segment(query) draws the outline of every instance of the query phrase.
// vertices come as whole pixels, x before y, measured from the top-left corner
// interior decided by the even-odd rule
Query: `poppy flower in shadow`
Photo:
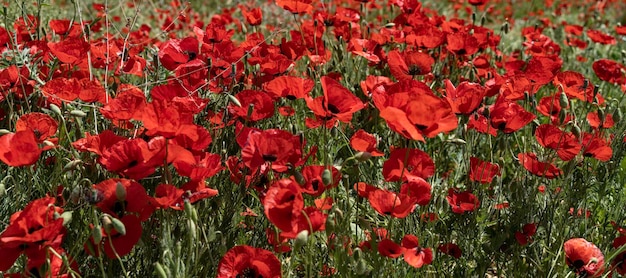
[[[491,183],[493,179],[496,175],[499,176],[501,175],[500,168],[498,164],[496,164],[480,160],[481,159],[474,157],[470,157],[470,173],[469,177],[471,181],[476,181],[484,184]]]
[[[473,194],[469,191],[458,192],[455,188],[449,188],[448,192],[448,196],[446,198],[453,212],[458,214],[462,214],[466,212],[471,212],[477,209],[480,205],[480,200]]]
[[[236,246],[227,251],[218,264],[217,277],[220,278],[247,277],[261,277],[274,278],[281,277],[281,264],[280,262],[273,253],[267,250],[244,245]]]
[[[539,161],[536,154],[532,153],[518,153],[518,158],[523,167],[531,173],[538,176],[547,178],[552,179],[557,177],[563,174],[563,171],[553,164],[552,163],[544,162]]]
[[[404,236],[401,242],[401,246],[404,248],[403,253],[404,257],[404,261],[410,265],[416,268],[420,268],[424,265],[431,264],[433,260],[433,256],[432,249],[428,248],[423,248],[419,246],[419,242],[417,237],[409,234]]]

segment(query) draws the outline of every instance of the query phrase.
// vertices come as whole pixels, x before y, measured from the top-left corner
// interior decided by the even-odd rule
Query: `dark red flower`
[[[284,9],[293,14],[297,14],[301,15],[305,14],[309,14],[312,12],[313,8],[312,4],[312,0],[276,0],[276,4],[280,7]]]
[[[227,251],[220,261],[218,267],[218,278],[251,277],[259,277],[276,278],[281,277],[281,264],[274,254],[267,250],[244,245],[236,246]]]
[[[446,47],[448,51],[460,56],[470,56],[476,53],[479,49],[479,44],[477,39],[472,35],[467,32],[463,31],[458,31],[460,32],[448,33],[446,37],[447,45]]]
[[[534,236],[536,232],[537,228],[537,224],[535,223],[530,223],[523,226],[522,231],[516,231],[515,233],[515,237],[518,243],[523,246],[533,241],[532,236]]]
[[[538,176],[543,177],[550,179],[556,178],[563,174],[563,171],[553,164],[546,162],[542,162],[538,160],[536,154],[532,153],[519,153],[518,158],[523,167],[531,173]]]
[[[462,252],[458,245],[457,245],[453,243],[447,243],[443,244],[440,244],[438,247],[439,252],[449,255],[457,259],[461,257],[462,256]]]
[[[153,201],[150,196],[148,196],[142,185],[132,180],[124,179],[109,179],[94,185],[94,189],[102,196],[102,200],[101,200],[95,204],[101,211],[119,219],[126,215],[131,215],[136,216],[138,220],[143,221],[147,220],[151,215],[155,209],[149,204]],[[116,192],[120,189],[117,188],[120,187],[126,192],[125,197],[121,199]]]
[[[541,124],[535,131],[535,136],[540,145],[550,149],[556,150],[558,157],[565,161],[568,161],[574,158],[580,151],[582,147],[578,139],[571,133],[560,130],[559,128],[553,125],[545,124]]]
[[[612,36],[602,32],[598,30],[588,29],[586,32],[587,36],[594,42],[607,45],[614,45],[617,43],[616,39]]]
[[[143,113],[144,107],[148,104],[144,92],[140,89],[131,85],[123,84],[118,89],[118,95],[113,99],[109,99],[109,102],[104,107],[100,108],[100,111],[104,117],[113,120],[120,120],[141,119],[141,113]]]
[[[321,165],[310,165],[302,168],[301,173],[306,183],[300,185],[303,192],[312,196],[316,197],[321,195],[325,190],[336,187],[339,183],[341,179],[341,174],[335,167],[331,167],[331,183],[326,185],[323,183],[322,176],[323,171],[329,167]],[[297,182],[297,180],[293,177],[291,178]]]
[[[416,76],[423,75],[430,73],[435,60],[427,53],[416,51],[407,51],[402,53],[397,50],[391,50],[388,55],[388,62],[392,75],[399,80],[405,80],[412,79]]]
[[[445,85],[445,98],[449,103],[454,113],[468,115],[478,109],[483,100],[486,95],[486,88],[477,83],[473,83],[465,81],[460,83],[456,89],[450,80],[447,79],[444,81]]]
[[[28,129],[27,130],[19,131],[15,133],[10,133],[0,136],[0,160],[6,164],[15,167],[31,165],[37,162],[42,151],[39,147],[35,133],[32,130]]]
[[[260,7],[249,9],[242,5],[239,5],[239,7],[243,16],[247,23],[251,25],[252,26],[256,26],[261,24],[262,22],[262,12]]]
[[[369,193],[367,197],[371,205],[376,211],[382,215],[389,215],[398,218],[404,218],[410,214],[414,210],[415,206],[415,200],[406,194],[398,194],[388,190],[381,189],[377,189]]]
[[[626,66],[623,65],[615,61],[607,59],[601,59],[596,61],[591,65],[596,75],[601,80],[613,83],[622,84],[626,83]]]
[[[477,209],[480,205],[480,201],[475,195],[470,192],[472,191],[457,192],[457,190],[453,188],[449,188],[448,195],[446,199],[451,207],[451,208],[454,213],[461,214],[467,212],[471,212]]]
[[[0,253],[4,256],[0,262],[0,271],[7,271],[14,263],[20,255],[25,253],[33,267],[39,267],[45,263],[48,248],[60,248],[64,236],[66,231],[63,225],[63,218],[54,217],[55,213],[59,214],[63,212],[62,208],[54,206],[55,198],[51,197],[45,197],[30,202],[24,209],[13,214],[10,218],[10,222],[6,229],[0,233]]]
[[[501,175],[500,168],[498,164],[496,164],[480,160],[481,159],[474,157],[470,157],[470,172],[469,176],[470,180],[479,182],[485,184],[490,183],[496,175],[499,176]]]
[[[404,252],[404,248],[398,244],[391,240],[387,238],[385,238],[378,242],[378,251],[381,256],[392,258],[396,258],[400,257],[403,253]]]
[[[626,273],[626,252],[622,252],[619,254],[613,259],[611,264],[613,268],[615,268],[620,275],[625,275]],[[621,236],[615,238],[612,244],[613,248],[617,249],[621,247],[625,244],[626,244],[626,234],[625,236],[623,232]]]
[[[294,166],[298,166],[302,164],[302,148],[303,142],[301,142],[300,137],[294,135],[286,131],[275,129],[260,131],[253,131],[249,132],[247,139],[242,146],[241,156],[244,163],[247,167],[255,171],[265,164],[269,164],[274,171],[280,172],[284,172],[288,170],[288,165]]]
[[[594,101],[594,85],[579,72],[571,71],[564,71],[558,73],[553,80],[553,84],[558,87],[570,98],[577,98],[583,101],[592,102]]]
[[[119,173],[127,177],[139,180],[152,174],[156,169],[156,167],[164,163],[165,155],[165,145],[150,144],[142,139],[136,138],[117,142],[103,152],[98,161],[109,171]],[[151,140],[152,144],[163,137]]]
[[[48,42],[48,46],[51,53],[55,55],[62,63],[71,64],[77,64],[81,62],[85,58],[86,58],[90,48],[90,44],[84,40],[82,36],[66,38],[57,43],[52,42]]]
[[[58,127],[58,123],[50,116],[46,114],[37,112],[32,112],[27,114],[22,115],[17,121],[15,127],[17,132],[27,130],[31,130],[35,134],[37,142],[40,143],[52,136],[56,134]]]
[[[393,151],[383,165],[383,175],[386,181],[393,182],[402,180],[406,180],[410,177],[418,177],[426,179],[434,175],[435,169],[434,163],[428,154],[418,149],[412,149],[400,148]]]
[[[272,117],[275,112],[275,107],[272,98],[266,93],[262,91],[248,90],[243,90],[235,95],[241,105],[236,105],[231,103],[228,107],[228,112],[244,120],[254,122]]]
[[[583,136],[583,140],[582,144],[583,148],[583,155],[587,157],[593,157],[601,161],[605,161],[605,162],[610,160],[613,154],[613,152],[609,142],[600,136],[596,134],[584,133]]]
[[[297,222],[304,208],[304,201],[300,187],[297,183],[289,179],[283,179],[273,183],[270,186],[263,200],[264,213],[271,223],[283,231],[292,231],[297,224]]]
[[[582,238],[574,238],[565,242],[564,245],[565,259],[568,266],[577,274],[584,277],[598,277],[602,275],[605,269],[604,262],[604,257],[600,249],[590,242],[589,242]]]
[[[307,106],[311,109],[318,119],[323,121],[336,120],[347,123],[350,122],[354,113],[364,108],[365,106],[360,99],[353,94],[336,80],[328,76],[323,76],[321,79],[322,87],[324,95],[316,98],[306,97]]]
[[[124,235],[112,228],[109,234],[103,231],[103,241],[100,243],[107,257],[111,259],[115,259],[119,256],[124,256],[130,253],[141,237],[142,233],[142,229],[141,222],[137,216],[133,215],[126,215],[119,219],[124,225],[126,232]]]
[[[512,133],[522,128],[536,118],[534,114],[527,111],[521,106],[515,102],[507,100],[503,97],[499,97],[494,105],[490,109],[491,126],[504,132],[505,133]]]
[[[290,76],[279,76],[263,84],[263,90],[269,94],[274,98],[283,97],[292,100],[299,99],[303,99],[308,96],[311,91],[315,85],[314,81],[310,79]]]
[[[432,264],[433,258],[433,254],[431,248],[423,248],[419,246],[419,242],[417,237],[409,234],[404,236],[400,245],[404,248],[403,253],[405,262],[412,266],[416,268],[420,268],[424,265]]]

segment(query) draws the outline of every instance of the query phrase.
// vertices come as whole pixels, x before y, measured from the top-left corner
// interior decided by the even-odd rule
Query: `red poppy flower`
[[[536,118],[535,115],[527,111],[521,106],[515,102],[509,101],[502,97],[499,97],[494,105],[490,109],[491,126],[504,132],[505,133],[512,133],[522,128]]]
[[[104,198],[95,204],[102,212],[109,214],[114,217],[120,219],[127,215],[131,215],[136,216],[138,220],[143,221],[147,220],[150,217],[154,210],[151,204],[152,200],[150,196],[148,196],[142,185],[132,180],[124,179],[109,179],[94,185],[94,189],[98,191]],[[118,187],[122,187],[126,193],[124,198],[121,200],[117,193]]]
[[[100,156],[107,150],[116,143],[121,141],[126,140],[126,138],[115,134],[110,130],[104,130],[103,132],[97,135],[91,135],[88,133],[85,134],[85,138],[78,139],[78,140],[72,143],[72,146],[79,151],[84,152],[88,151],[96,154]]]
[[[312,4],[312,0],[276,0],[276,4],[280,7],[293,14],[297,14],[301,15],[305,14],[309,14],[312,12],[313,8]]]
[[[351,137],[350,142],[351,147],[356,150],[361,152],[368,153],[372,156],[381,156],[385,155],[376,148],[377,143],[377,139],[371,134],[361,129],[360,129]]]
[[[539,101],[536,110],[544,116],[548,116],[553,124],[560,124],[559,114],[562,109],[567,107],[561,107],[560,102],[560,93],[556,93],[556,94],[549,96],[542,97]]]
[[[604,115],[605,119],[600,119],[600,117],[598,113],[598,111],[593,111],[588,113],[586,119],[590,126],[595,129],[602,128],[611,128],[614,126],[615,122],[614,122],[612,114],[606,114]]]
[[[26,114],[22,115],[17,121],[15,127],[17,131],[31,130],[35,134],[37,142],[42,143],[43,141],[56,134],[58,126],[57,122],[50,116],[46,114],[37,112],[33,112]]]
[[[571,133],[562,131],[557,126],[546,124],[541,124],[535,131],[535,137],[541,146],[551,149],[556,150],[558,157],[565,161],[568,161],[574,158],[580,151],[582,147],[579,142],[578,138]]]
[[[419,177],[409,177],[402,184],[400,190],[400,194],[408,196],[411,200],[413,202],[421,206],[427,206],[431,199],[431,186],[428,182],[423,179]]]
[[[480,160],[481,159],[474,157],[470,157],[470,173],[469,177],[471,181],[476,181],[484,184],[491,183],[493,179],[496,175],[501,176],[500,168],[498,164],[496,164]]]
[[[477,209],[480,205],[480,201],[475,195],[470,192],[472,191],[457,192],[457,190],[453,188],[449,188],[448,192],[448,196],[446,198],[453,212],[458,214],[462,214],[466,212],[471,212]]]
[[[109,99],[109,102],[104,107],[100,108],[100,112],[105,117],[112,120],[121,120],[140,119],[147,102],[144,92],[135,86],[123,84],[118,89],[118,95],[113,99]]]
[[[472,5],[477,6],[481,6],[487,3],[489,1],[487,0],[468,0],[468,4],[469,3]]]
[[[593,41],[597,43],[608,45],[614,45],[617,43],[616,39],[612,36],[604,33],[598,30],[588,29],[586,32],[587,36]]]
[[[613,83],[622,84],[626,83],[626,73],[625,75],[626,68],[625,66],[615,61],[607,59],[601,59],[596,61],[591,65],[596,75],[601,80]]]
[[[130,253],[141,237],[142,233],[142,229],[141,222],[137,216],[133,215],[126,215],[119,219],[124,225],[126,232],[125,234],[121,234],[113,228],[109,235],[103,229],[103,238],[100,244],[104,248],[104,252],[107,257],[111,259],[115,259],[119,256],[124,256]]]
[[[249,9],[242,5],[239,5],[239,7],[243,16],[247,23],[251,25],[252,26],[256,26],[261,24],[262,22],[262,12],[260,7]]]
[[[168,207],[172,209],[179,210],[184,210],[184,205],[182,197],[185,192],[175,186],[167,184],[159,184],[155,190],[155,196],[153,199],[153,203],[155,206],[155,208],[159,208],[163,209]]]
[[[306,230],[310,234],[319,231],[325,230],[325,225],[328,215],[324,213],[319,209],[314,206],[310,206],[303,209],[294,223],[293,227],[289,230],[281,231],[280,236],[293,239],[296,238],[299,233]]]
[[[605,269],[604,262],[604,257],[600,249],[590,242],[589,242],[582,238],[574,238],[564,242],[564,248],[566,263],[573,271],[581,276],[588,277],[597,277],[601,276]]]
[[[302,143],[299,137],[294,135],[286,131],[275,129],[260,131],[251,131],[249,134],[245,143],[242,147],[241,156],[244,163],[250,169],[255,170],[267,163],[271,164],[271,168],[275,171],[280,172],[284,172],[288,170],[287,165],[298,166],[302,164]]]
[[[44,96],[54,99],[59,99],[65,101],[72,101],[79,97],[80,91],[80,86],[77,80],[74,78],[66,79],[68,78],[54,78],[46,83],[41,89]]]
[[[537,228],[537,224],[535,223],[530,223],[523,226],[522,231],[516,231],[515,233],[515,237],[518,243],[523,246],[533,241],[532,236],[534,236],[536,232]]]
[[[613,260],[611,264],[613,268],[617,270],[617,272],[621,275],[625,275],[626,273],[626,252],[622,252],[616,256]],[[621,247],[625,244],[626,244],[626,236],[622,231],[622,236],[615,238],[612,244],[613,248],[617,249]]]
[[[104,151],[98,161],[109,171],[119,173],[127,177],[139,180],[150,175],[155,171],[157,166],[162,165],[165,158],[165,150],[164,145],[159,147],[158,145],[150,144],[141,138],[118,141],[108,149]]]
[[[251,277],[261,277],[276,278],[281,277],[281,264],[274,254],[267,250],[244,245],[240,245],[232,248],[224,254],[218,265],[218,278]]]
[[[31,165],[37,162],[42,151],[38,145],[35,133],[32,130],[28,129],[27,130],[19,131],[15,133],[10,133],[0,136],[0,160],[6,164],[15,167]]]
[[[296,182],[288,179],[283,179],[273,183],[270,186],[263,200],[264,211],[266,216],[272,224],[284,231],[292,231],[297,224],[296,223],[304,208],[304,200],[300,188]]]
[[[563,72],[559,72],[555,77],[553,81],[554,85],[561,88],[566,95],[571,98],[577,98],[583,101],[592,102],[594,101],[594,85],[579,72],[571,71],[565,71]]]
[[[86,57],[91,45],[84,40],[82,36],[75,37],[66,38],[56,43],[52,42],[48,42],[47,46],[49,47],[51,53],[55,55],[62,63],[71,64],[77,64],[81,62]]]
[[[431,248],[423,248],[419,246],[419,242],[417,237],[409,234],[404,236],[401,242],[401,245],[404,249],[403,253],[405,262],[412,266],[416,268],[420,268],[424,265],[432,264],[433,258],[433,254]]]
[[[404,252],[404,248],[390,239],[384,238],[379,242],[377,247],[380,255],[386,257],[392,258],[396,258],[400,257],[403,253]]]
[[[363,57],[368,60],[370,66],[376,65],[385,57],[384,52],[382,48],[378,43],[373,40],[362,39],[352,38],[348,44],[347,50],[356,55]]]
[[[21,211],[15,212],[10,218],[10,222],[6,229],[0,233],[0,252],[4,256],[0,262],[0,271],[7,271],[14,263],[21,254],[25,253],[29,258],[29,263],[34,263],[33,267],[38,267],[44,265],[48,247],[59,249],[66,231],[63,225],[63,219],[54,217],[55,212],[59,214],[63,212],[62,208],[54,206],[55,198],[51,197],[44,197],[31,202]]]
[[[611,158],[613,153],[609,142],[604,139],[598,135],[585,133],[583,135],[583,140],[582,144],[583,148],[583,155],[586,157],[593,157],[601,161],[609,161]]]
[[[457,245],[453,243],[446,243],[444,244],[440,244],[438,247],[439,252],[449,255],[457,259],[461,257],[462,256],[462,252],[458,245]]]
[[[300,184],[303,192],[312,196],[316,197],[321,195],[325,190],[336,187],[339,183],[341,179],[341,175],[339,171],[334,167],[331,168],[331,176],[332,182],[326,186],[322,180],[322,174],[324,170],[328,168],[328,167],[321,165],[310,165],[302,168],[301,173],[305,181],[305,184]],[[297,182],[297,180],[293,177],[292,179]]]
[[[319,119],[328,121],[335,119],[346,123],[350,122],[354,113],[364,108],[365,106],[362,101],[337,81],[328,76],[323,76],[321,80],[324,96],[318,97],[314,99],[310,97],[305,98],[307,105]]]
[[[470,56],[476,53],[479,49],[479,44],[477,39],[472,35],[467,32],[463,31],[458,31],[460,32],[449,33],[446,35],[447,47],[446,45],[447,50],[457,55],[462,56]]]
[[[388,55],[388,62],[392,75],[399,80],[404,80],[413,79],[415,76],[427,74],[431,72],[434,59],[427,53],[416,51],[408,51],[401,53],[397,50],[391,50]]]
[[[269,94],[274,98],[284,97],[290,100],[302,99],[309,95],[309,94],[315,85],[314,81],[310,79],[290,76],[281,76],[274,78],[270,81],[263,84],[263,90]]]
[[[412,149],[400,148],[392,151],[389,158],[383,165],[383,175],[386,181],[393,182],[403,180],[405,180],[410,177],[418,177],[426,179],[434,175],[435,169],[434,163],[428,154],[418,149]]]
[[[172,163],[177,170],[178,173],[182,176],[188,177],[192,180],[198,181],[212,177],[224,169],[221,163],[221,157],[219,154],[215,154],[204,152],[199,155],[188,157],[194,159],[192,160],[187,158],[183,159],[176,158]],[[169,153],[174,150],[168,149]],[[177,156],[180,156],[181,150]]]
[[[231,103],[228,107],[228,112],[247,121],[255,122],[260,120],[269,118],[273,116],[275,112],[274,102],[269,95],[262,91],[249,90],[245,90],[236,94],[235,96],[240,103],[240,106]]]
[[[490,136],[497,136],[497,129],[492,127],[488,121],[488,120],[481,112],[483,108],[481,108],[480,110],[479,108],[479,113],[475,114],[474,115],[469,117],[469,120],[466,128],[475,130],[480,133],[492,135]]]
[[[545,162],[540,162],[537,157],[535,153],[518,153],[518,158],[523,167],[531,173],[538,176],[547,178],[552,179],[557,177],[563,174],[563,171],[553,164]]]
[[[179,39],[171,39],[160,45],[158,55],[159,61],[167,70],[174,71],[179,65],[184,64],[195,59],[198,55],[199,51],[199,43],[197,38],[193,37],[188,37],[181,40]]]
[[[422,23],[414,26],[411,33],[407,33],[405,40],[407,44],[416,46],[420,48],[433,49],[438,47],[444,43],[446,37],[445,33],[436,26],[432,24],[428,23]]]
[[[397,194],[391,191],[382,189],[377,189],[369,193],[367,197],[371,205],[376,211],[382,215],[390,215],[397,218],[404,218],[410,214],[415,208],[415,200],[410,196],[406,194]]]
[[[486,88],[477,83],[473,83],[465,81],[460,83],[456,89],[450,80],[447,79],[444,81],[445,85],[445,98],[449,103],[454,113],[467,115],[471,114],[476,110],[477,110],[486,95]]]

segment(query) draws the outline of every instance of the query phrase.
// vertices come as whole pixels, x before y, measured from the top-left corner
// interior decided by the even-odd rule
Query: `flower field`
[[[443,0],[360,0],[180,1],[146,0],[124,1],[4,0],[0,25],[0,273],[6,277],[561,277],[622,277],[626,272],[626,122],[623,117],[626,89],[626,3],[620,0]]]

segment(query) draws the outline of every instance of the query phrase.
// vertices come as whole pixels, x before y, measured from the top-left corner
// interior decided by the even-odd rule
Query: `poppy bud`
[[[594,101],[593,101],[596,105],[598,102],[597,95],[599,91],[599,85],[595,85],[594,88],[593,95]]]
[[[116,218],[110,217],[112,225],[112,226],[119,234],[123,235],[127,234],[126,233],[125,225],[120,220]]]
[[[254,104],[250,103],[252,104],[249,104],[247,112],[247,117],[245,118],[250,119],[251,119],[252,113],[253,115],[254,108]]]
[[[230,102],[231,102],[235,105],[239,107],[243,107],[242,106],[239,100],[232,95],[227,93],[228,94],[226,94]]]
[[[308,230],[304,230],[300,232],[299,232],[296,237],[294,243],[294,249],[296,249],[296,250],[307,244],[308,240],[308,236],[309,234]]]
[[[184,203],[184,207],[185,213],[186,213],[188,218],[194,221],[198,221],[197,213],[195,209],[191,203],[187,200],[186,199]]]
[[[0,197],[2,197],[6,192],[5,184],[4,183],[0,183]]]
[[[606,117],[606,115],[604,109],[600,108],[599,110],[598,108],[598,116],[600,120],[600,126],[602,127],[604,124]]]
[[[69,162],[63,167],[63,168],[62,172],[66,172],[68,171],[75,170],[79,164],[80,165],[82,162],[82,160],[74,160]]]
[[[70,113],[70,115],[77,117],[82,118],[86,117],[87,115],[84,111],[80,110],[75,109],[77,110],[72,110]]]
[[[452,143],[458,145],[462,145],[466,144],[466,141],[462,139],[458,138],[455,138],[447,140],[447,142]]]
[[[576,138],[580,138],[581,134],[581,130],[579,126],[578,125],[574,123],[572,126],[571,131]]]
[[[321,177],[322,177],[322,181],[325,186],[327,186],[331,184],[333,182],[332,179],[331,171],[328,168],[324,170]]]
[[[194,221],[190,219],[188,219],[187,222],[189,234],[191,238],[195,240],[197,237],[197,227]]]
[[[298,171],[294,169],[293,171],[292,169],[292,175],[293,175],[295,179],[298,184],[302,185],[306,184],[306,180],[302,174]]]
[[[620,122],[623,115],[621,109],[619,108],[617,108],[615,114],[614,112],[613,118],[614,122]]]
[[[364,275],[368,273],[369,271],[369,267],[365,261],[366,260],[360,259],[357,262],[355,269],[355,273],[358,275]]]
[[[10,133],[12,132],[6,129],[0,129],[0,136],[5,135]]]
[[[504,23],[502,27],[502,31],[504,34],[508,34],[509,30],[509,26],[508,21]]]
[[[102,216],[101,221],[104,229],[106,233],[110,235],[111,231],[111,230],[113,227],[112,221],[110,216],[107,214],[106,214]]]
[[[567,107],[569,103],[567,96],[564,92],[561,92],[560,96],[559,101],[560,106],[563,108]]]
[[[50,104],[50,110],[62,117],[62,113],[60,109],[57,105],[53,104]]]
[[[371,158],[372,156],[373,155],[369,152],[357,152],[359,153],[355,154],[354,158],[358,160],[359,161],[365,161]]]
[[[79,200],[80,202],[81,192],[81,187],[77,186],[73,188],[70,194],[70,198],[69,196],[70,201],[74,204],[78,204]]]
[[[71,222],[72,218],[73,211],[65,211],[58,217],[63,219],[63,226],[67,226],[68,223]]]
[[[127,194],[126,190],[122,183],[121,182],[117,182],[116,185],[116,191],[115,191],[117,199],[122,202],[123,202],[126,200]]]
[[[96,225],[92,230],[91,233],[95,243],[98,244],[101,242],[103,235],[102,236],[102,231],[100,225]]]
[[[162,265],[158,262],[156,262],[155,265],[155,275],[156,273],[158,277],[163,278],[167,278],[169,277],[166,272]]]
[[[562,123],[564,122],[567,116],[567,113],[564,109],[559,111],[559,122]]]

